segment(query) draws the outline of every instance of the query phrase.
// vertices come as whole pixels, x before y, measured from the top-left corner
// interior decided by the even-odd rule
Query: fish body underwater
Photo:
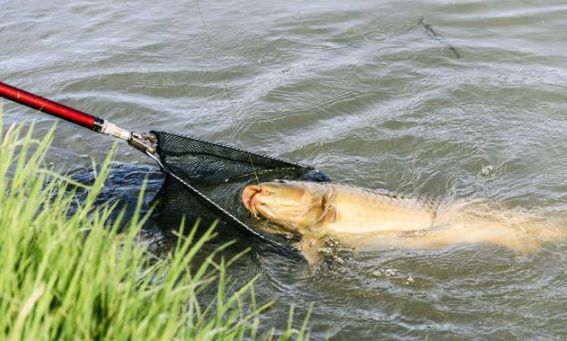
[[[303,239],[303,252],[310,245],[321,245],[320,240],[326,236],[331,236],[356,249],[368,249],[380,246],[389,246],[411,248],[440,248],[458,244],[481,243],[497,244],[522,254],[536,251],[543,243],[567,240],[567,230],[564,223],[535,214],[517,210],[509,210],[489,202],[477,200],[455,202],[450,204],[431,198],[414,198],[385,191],[376,191],[343,184],[293,181],[277,181],[246,186],[242,193],[242,203],[253,216],[275,223],[287,232],[301,235]]]

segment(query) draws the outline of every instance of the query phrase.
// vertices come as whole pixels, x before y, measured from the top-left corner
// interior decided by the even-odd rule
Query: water
[[[335,180],[370,187],[455,198],[487,198],[515,208],[538,209],[565,216],[567,199],[567,142],[567,82],[566,5],[559,1],[377,1],[288,1],[277,4],[253,0],[207,1],[147,1],[111,2],[54,0],[46,2],[1,2],[0,21],[0,68],[3,80],[98,115],[132,130],[169,130],[191,134],[205,139],[233,144],[319,167]],[[546,245],[539,253],[524,258],[497,247],[462,245],[439,251],[387,250],[352,255],[344,264],[328,264],[313,274],[306,266],[268,252],[242,259],[232,270],[232,278],[242,282],[260,273],[256,291],[261,298],[277,301],[263,321],[280,328],[285,325],[290,304],[296,306],[298,322],[312,306],[311,333],[317,339],[521,339],[565,339],[567,318],[567,244]],[[66,123],[60,123],[50,160],[59,168],[70,169],[103,158],[112,141]],[[56,120],[5,102],[6,122],[37,119],[43,132]],[[151,163],[127,146],[120,146],[117,158],[126,163]],[[433,39],[419,22],[420,17],[444,38]],[[448,43],[456,48],[462,58],[457,58]]]

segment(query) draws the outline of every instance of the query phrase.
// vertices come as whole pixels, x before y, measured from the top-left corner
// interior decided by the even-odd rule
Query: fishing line
[[[212,49],[214,59],[216,64],[220,66],[216,49],[213,44],[210,32],[206,23],[198,0],[194,0],[204,29],[206,38],[210,48]],[[236,110],[234,106],[232,97],[227,84],[223,78],[222,80],[223,88],[228,98],[230,107],[233,115],[233,120],[236,115]],[[254,164],[250,156],[249,157],[250,163],[252,167],[255,178],[259,186],[260,183]]]
[[[217,56],[217,52],[212,42],[211,36],[209,32],[208,27],[204,19],[199,2],[198,0],[194,0],[204,29],[206,38],[210,48],[211,48],[215,62],[216,64],[220,66],[220,64]],[[236,116],[236,111],[233,102],[232,97],[227,84],[223,78],[222,80],[223,88],[228,98],[232,113]]]
[[[254,175],[258,185],[260,185],[259,177],[258,177],[254,164],[250,155],[248,157],[250,161]]]

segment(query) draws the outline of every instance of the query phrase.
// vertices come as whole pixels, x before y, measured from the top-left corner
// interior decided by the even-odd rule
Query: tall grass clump
[[[87,199],[75,203],[72,180],[51,171],[44,165],[44,158],[53,135],[54,129],[40,139],[35,139],[33,126],[16,125],[8,128],[2,127],[2,116],[0,111],[0,335],[9,340],[225,340],[254,339],[259,336],[260,314],[269,306],[255,304],[251,282],[236,290],[227,290],[226,263],[213,252],[203,261],[195,262],[198,251],[213,235],[212,229],[198,237],[192,231],[179,240],[177,246],[165,258],[152,257],[142,244],[135,241],[144,219],[137,208],[135,215],[111,222],[109,218],[113,205],[93,209],[93,204],[103,185],[109,170],[110,156],[103,164],[93,185],[80,189],[88,191]],[[280,335],[280,339],[302,339],[306,337],[305,325],[300,331],[291,327]],[[217,296],[206,302],[200,293],[212,288]],[[116,231],[126,222],[127,232],[121,234]]]

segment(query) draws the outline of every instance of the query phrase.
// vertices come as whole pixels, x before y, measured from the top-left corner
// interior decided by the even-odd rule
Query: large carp
[[[247,210],[256,217],[262,217],[280,226],[287,231],[308,238],[311,244],[326,235],[331,235],[352,246],[389,245],[393,246],[423,248],[441,247],[461,243],[494,243],[522,253],[535,251],[543,242],[558,241],[567,238],[567,230],[543,217],[525,212],[508,210],[480,201],[456,202],[451,205],[441,204],[439,200],[414,198],[383,191],[376,191],[341,184],[292,181],[277,181],[245,186],[242,194],[242,201]]]

